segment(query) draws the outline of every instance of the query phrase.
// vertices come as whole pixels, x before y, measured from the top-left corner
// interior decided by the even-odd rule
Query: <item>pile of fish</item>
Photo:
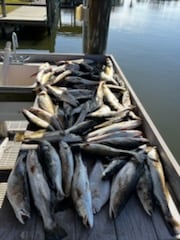
[[[148,215],[152,214],[154,205],[157,201],[160,206],[165,219],[171,226],[175,234],[180,234],[180,223],[174,217],[169,206],[169,194],[157,148],[149,143],[142,130],[142,120],[136,112],[136,108],[131,101],[130,94],[124,82],[116,73],[110,58],[106,57],[105,61],[101,64],[86,58],[56,62],[56,66],[47,63],[41,64],[36,77],[37,81],[34,89],[36,96],[33,106],[28,109],[22,109],[22,113],[29,122],[28,128],[22,136],[16,135],[16,140],[21,140],[26,143],[36,143],[38,148],[21,151],[16,164],[9,177],[8,181],[7,196],[18,220],[23,224],[26,218],[31,218],[31,209],[30,194],[35,206],[39,211],[43,221],[45,232],[58,234],[62,237],[66,235],[65,231],[54,222],[54,207],[65,199],[71,199],[75,210],[82,219],[82,223],[89,228],[93,227],[94,215],[100,211],[105,204],[109,204],[109,218],[116,218],[127,203],[132,194],[136,192],[142,206]]]

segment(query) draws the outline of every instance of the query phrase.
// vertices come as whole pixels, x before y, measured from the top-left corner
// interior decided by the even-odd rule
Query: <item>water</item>
[[[180,133],[180,106],[179,108],[180,99],[180,29],[179,25],[180,21],[180,1],[134,1],[125,0],[121,5],[113,8],[111,13],[107,47],[106,52],[113,55],[125,74],[144,106],[150,116],[175,157],[180,163],[180,149],[179,145]],[[61,10],[61,23],[69,27],[63,32],[56,30],[53,36],[41,35],[37,34],[35,39],[30,38],[31,34],[26,38],[22,37],[19,42],[20,50],[45,52],[72,53],[82,53],[82,44],[81,23],[77,21],[74,22],[74,14],[73,10]],[[0,48],[3,48],[5,42],[1,40]]]

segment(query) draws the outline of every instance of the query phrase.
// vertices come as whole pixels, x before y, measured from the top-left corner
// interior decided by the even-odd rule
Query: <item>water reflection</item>
[[[51,33],[50,36],[44,28],[38,27],[39,28],[31,27],[27,27],[20,29],[17,33],[20,40],[20,46],[22,50],[26,49],[27,51],[36,50],[53,52],[56,51],[57,41],[61,36],[64,41],[64,37],[70,38],[81,38],[80,43],[82,42],[83,32],[83,23],[77,20],[75,16],[75,8],[62,8],[56,11],[56,15],[54,23],[51,29]],[[138,31],[135,27],[135,24],[142,27],[146,21],[147,17],[149,17],[149,10],[152,9],[163,10],[166,18],[175,11],[179,11],[180,6],[180,2],[177,0],[171,1],[173,0],[112,0],[111,19],[111,27],[118,29],[126,28],[128,30],[134,31],[135,29]],[[4,48],[6,41],[10,40],[13,28],[11,32],[11,29],[5,38],[1,38],[0,45],[0,49]],[[83,51],[82,47],[80,51]],[[133,9],[133,12],[130,10]]]
[[[113,4],[111,12],[107,46],[106,52],[112,54],[115,58],[135,90],[137,94],[158,128],[163,137],[177,159],[180,159],[180,151],[179,146],[180,130],[179,126],[180,118],[180,110],[178,106],[180,99],[179,89],[180,89],[179,73],[180,65],[180,32],[179,28],[180,16],[180,1],[152,0],[134,0],[131,4],[131,0],[113,0]],[[25,31],[27,33],[18,32],[19,46],[20,51],[34,51],[66,53],[79,53],[83,52],[82,43],[82,22],[77,21],[74,17],[74,9],[61,9],[57,24],[52,35],[48,36],[47,32],[33,29]],[[5,43],[8,39],[1,39],[0,44],[0,48],[4,49]]]

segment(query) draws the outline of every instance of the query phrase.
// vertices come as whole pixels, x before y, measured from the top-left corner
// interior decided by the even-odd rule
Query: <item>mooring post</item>
[[[111,9],[111,4],[112,6],[111,0],[95,0],[97,1],[91,0],[84,0],[83,4],[84,6],[84,16],[83,37],[83,47],[84,53],[95,54],[102,54],[105,52],[106,48],[108,34],[109,24],[110,15]]]
[[[5,0],[1,0],[0,2],[1,2],[2,16],[5,17],[6,17],[6,13]]]

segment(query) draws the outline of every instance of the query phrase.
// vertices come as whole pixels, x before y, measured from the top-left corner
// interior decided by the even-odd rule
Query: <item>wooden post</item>
[[[3,0],[1,0],[1,4],[2,14],[3,17],[6,17],[6,12],[5,1]]]
[[[85,53],[94,54],[102,54],[105,52],[106,48],[108,32],[109,25],[109,21],[111,9],[111,0],[95,0],[97,1],[91,0],[84,0],[85,12],[84,26],[83,33],[83,49]],[[85,9],[87,8],[88,10]]]

